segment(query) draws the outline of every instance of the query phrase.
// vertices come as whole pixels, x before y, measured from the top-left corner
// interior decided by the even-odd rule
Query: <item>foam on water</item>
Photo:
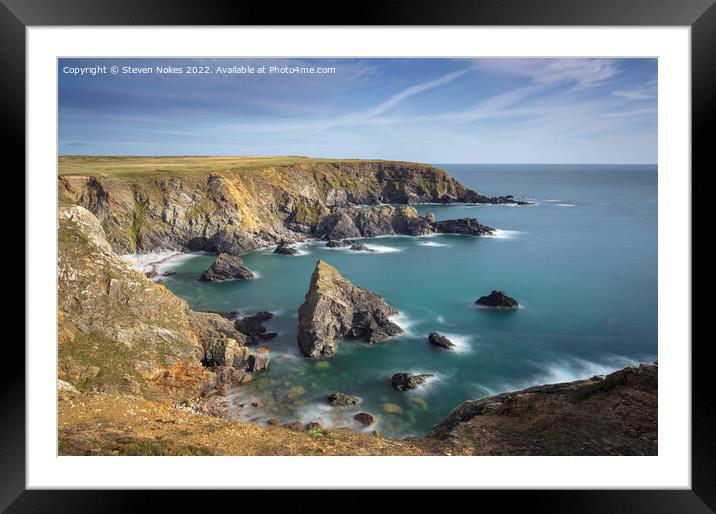
[[[455,346],[449,350],[456,353],[464,353],[471,352],[473,349],[472,337],[468,335],[451,333],[442,333],[442,335],[449,339]]]
[[[506,240],[513,239],[523,234],[523,232],[515,230],[494,229],[494,233],[482,236],[480,237],[484,237],[498,239],[504,239]]]
[[[573,207],[577,206],[575,204],[565,203],[557,203],[556,206],[561,207]]]
[[[450,245],[443,243],[436,242],[432,241],[425,241],[427,242],[423,242],[417,243],[421,246],[432,247],[449,247]]]
[[[403,329],[404,333],[400,335],[412,337],[415,335],[412,330],[417,323],[417,321],[410,317],[402,311],[395,315],[389,317],[390,321],[396,324]]]
[[[137,254],[128,254],[120,255],[121,258],[129,263],[136,271],[145,272],[151,271],[152,267],[156,266],[176,256],[182,255],[181,252],[174,250],[167,250],[165,251],[161,251]]]
[[[398,248],[389,246],[381,245],[369,244],[365,245],[373,252],[364,252],[356,251],[356,253],[378,253],[382,254],[400,252],[404,250],[404,248]]]

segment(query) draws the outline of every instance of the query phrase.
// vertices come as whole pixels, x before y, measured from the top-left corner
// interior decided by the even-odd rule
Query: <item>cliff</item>
[[[114,253],[98,220],[84,207],[61,205],[58,212],[58,238],[59,246],[58,269],[58,377],[82,391],[96,391],[129,393],[161,401],[169,399],[193,399],[224,383],[241,382],[250,353],[244,346],[245,336],[236,330],[231,322],[216,314],[195,312],[182,300],[134,269]]]
[[[60,201],[85,207],[99,219],[114,250],[120,253],[144,252],[163,249],[222,251],[236,255],[284,240],[289,241],[326,234],[331,226],[331,216],[346,216],[357,221],[352,225],[380,227],[384,230],[357,231],[361,235],[382,233],[419,233],[427,230],[424,223],[411,216],[407,220],[385,212],[390,219],[385,223],[365,221],[366,214],[353,206],[386,203],[403,204],[431,202],[515,203],[511,197],[487,197],[466,188],[442,170],[425,164],[384,161],[333,160],[298,158],[144,158],[60,157],[58,192]]]
[[[481,455],[658,455],[658,364],[643,364],[637,367],[628,367],[605,376],[572,382],[531,387],[523,390],[465,402],[453,410],[427,437],[451,446],[468,449],[471,453]]]

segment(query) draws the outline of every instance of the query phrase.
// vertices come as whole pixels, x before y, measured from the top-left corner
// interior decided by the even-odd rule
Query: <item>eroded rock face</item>
[[[371,343],[381,342],[402,332],[401,328],[388,319],[399,311],[387,304],[381,296],[354,285],[340,274],[337,270],[320,259],[316,265],[305,300],[299,309],[299,325],[298,342],[299,348],[304,355],[314,358],[333,355],[336,351],[337,340],[344,338],[355,338]]]
[[[443,233],[469,235],[489,235],[494,233],[494,229],[485,225],[480,224],[476,218],[464,218],[458,219],[436,221],[432,223],[432,227],[436,233]]]
[[[58,378],[87,390],[126,393],[159,400],[194,398],[226,382],[240,380],[243,364],[243,344],[246,338],[235,330],[231,322],[216,314],[192,311],[185,302],[148,278],[114,253],[97,218],[83,207],[61,205],[58,212],[59,231],[58,290]]]
[[[397,391],[402,392],[415,389],[426,382],[429,378],[433,376],[432,374],[413,374],[404,372],[393,374],[391,381],[392,387]]]
[[[402,234],[407,235],[426,235],[432,233],[433,229],[428,221],[424,218],[420,217],[413,206],[382,206],[368,209],[348,208],[339,209],[322,219],[316,230],[316,235],[331,240],[340,240],[348,238],[371,237],[382,235]]]
[[[453,343],[446,337],[434,332],[433,332],[428,335],[428,340],[431,344],[447,349],[453,348],[456,345]]]
[[[489,295],[478,298],[475,303],[481,306],[504,309],[515,309],[519,307],[518,302],[513,298],[507,295],[502,291],[493,290]]]
[[[208,269],[202,273],[199,280],[215,282],[233,280],[244,280],[254,278],[254,274],[245,266],[241,258],[237,256],[225,253],[221,253]]]

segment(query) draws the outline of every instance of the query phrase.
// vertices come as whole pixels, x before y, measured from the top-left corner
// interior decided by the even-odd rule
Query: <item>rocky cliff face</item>
[[[427,439],[434,439],[473,454],[488,455],[656,455],[658,448],[657,428],[658,384],[658,364],[643,364],[637,367],[628,367],[603,377],[566,383],[540,386],[465,402],[453,410],[446,419],[432,430]]]
[[[442,170],[423,164],[376,161],[301,162],[291,165],[205,171],[188,173],[168,162],[164,168],[160,157],[141,164],[148,169],[140,173],[104,173],[89,160],[75,163],[74,172],[59,176],[59,201],[84,206],[98,218],[113,249],[119,253],[145,252],[156,250],[206,250],[237,255],[284,240],[295,241],[310,235],[329,235],[333,230],[353,237],[397,233],[419,235],[431,231],[429,225],[411,210],[385,208],[369,213],[355,209],[355,205],[375,205],[380,203],[453,202],[502,203],[515,202],[511,197],[486,197],[466,188]],[[119,161],[128,169],[139,165],[128,159]]]
[[[323,261],[319,260],[313,273],[310,286],[303,303],[299,309],[299,327],[298,342],[300,350],[304,355],[312,357],[324,357],[332,355],[336,352],[337,340],[343,338],[355,338],[371,343],[383,341],[402,332],[401,328],[389,320],[389,316],[397,314],[397,310],[386,303],[381,296],[354,285],[346,279],[334,268]]]
[[[61,205],[58,214],[59,227],[58,288],[58,319],[59,349],[58,376],[81,390],[124,392],[156,399],[190,399],[222,383],[236,383],[242,380],[249,355],[248,349],[242,347],[246,337],[235,329],[232,323],[217,314],[194,312],[181,300],[137,271],[114,253],[97,218],[83,207]]]

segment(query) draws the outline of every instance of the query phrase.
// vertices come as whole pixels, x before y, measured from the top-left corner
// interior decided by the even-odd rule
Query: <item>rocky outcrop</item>
[[[355,251],[359,251],[372,252],[376,251],[366,246],[368,245],[357,243],[350,245],[350,250]]]
[[[353,395],[349,395],[341,392],[336,392],[331,394],[326,398],[328,402],[331,406],[338,407],[354,406],[359,404],[362,400],[358,397]]]
[[[209,391],[224,381],[239,380],[242,373],[244,336],[227,320],[216,314],[195,312],[184,302],[159,285],[154,283],[114,253],[97,218],[83,207],[60,205],[58,213],[58,303],[58,377],[82,391],[99,391],[128,393],[155,399],[188,399]]]
[[[277,246],[274,251],[274,253],[282,255],[295,255],[299,253],[298,249],[291,245],[285,241],[281,241]]]
[[[299,308],[299,325],[298,342],[299,348],[304,355],[312,357],[323,357],[332,355],[336,352],[337,340],[344,338],[352,338],[372,343],[381,342],[402,332],[401,328],[388,318],[398,313],[396,309],[387,304],[381,296],[354,285],[326,262],[319,260],[312,275],[311,282],[303,304]]]
[[[433,376],[432,374],[416,374],[401,372],[402,373],[397,373],[392,376],[391,381],[392,387],[397,391],[402,392],[415,389],[426,382],[429,378]]]
[[[234,328],[245,336],[248,344],[255,343],[261,340],[268,340],[278,335],[276,332],[268,332],[263,322],[273,318],[273,313],[265,311],[260,311],[254,315],[234,320]]]
[[[515,309],[519,307],[518,301],[504,293],[503,291],[493,290],[489,295],[483,296],[477,299],[475,303],[482,306],[487,307],[503,309]]]
[[[446,337],[434,332],[431,332],[428,337],[428,341],[433,345],[447,349],[455,347],[455,344],[453,343]]]
[[[350,208],[338,209],[323,218],[315,231],[316,236],[332,240],[400,234],[409,235],[426,235],[432,233],[433,229],[427,220],[419,216],[415,208],[411,206],[383,206],[366,209]]]
[[[487,455],[657,455],[657,446],[658,364],[643,364],[636,367],[628,367],[605,376],[596,376],[587,380],[539,386],[465,402],[456,408],[430,432],[427,439],[436,439],[456,447],[469,449],[470,453]]]
[[[199,279],[201,281],[208,281],[213,282],[233,280],[244,280],[254,278],[254,274],[247,268],[240,257],[225,253],[221,253],[207,270],[203,272]]]
[[[436,233],[456,234],[467,235],[475,235],[479,236],[484,235],[490,235],[494,233],[494,229],[490,227],[480,224],[476,218],[464,218],[460,219],[436,221],[431,224],[431,226]]]

